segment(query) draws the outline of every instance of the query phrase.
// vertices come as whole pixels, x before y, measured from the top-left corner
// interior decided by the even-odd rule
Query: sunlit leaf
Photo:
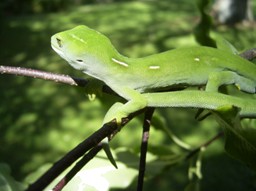
[[[93,191],[107,191],[113,188],[117,188],[122,189],[128,187],[132,182],[137,175],[137,168],[132,168],[128,166],[120,161],[117,161],[118,169],[114,168],[112,164],[110,163],[108,158],[106,157],[105,153],[99,153],[99,156],[94,158],[93,162],[89,163],[76,174],[71,180],[63,189],[63,191],[75,191],[73,190],[80,191],[86,190]],[[32,173],[26,178],[27,182],[32,183],[44,173],[51,165],[47,164],[40,167],[36,172]],[[47,186],[46,190],[51,190],[58,182],[62,178],[63,178],[72,167],[71,167],[66,170],[55,180],[51,184]],[[112,151],[114,155],[117,152]]]

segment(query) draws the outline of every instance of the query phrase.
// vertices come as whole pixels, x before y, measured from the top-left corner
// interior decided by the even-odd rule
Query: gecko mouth
[[[64,56],[63,52],[53,44],[51,46],[54,51],[61,56]]]
[[[60,47],[53,42],[51,44],[52,49],[61,57],[66,60],[67,60],[67,57],[66,56],[60,48]]]

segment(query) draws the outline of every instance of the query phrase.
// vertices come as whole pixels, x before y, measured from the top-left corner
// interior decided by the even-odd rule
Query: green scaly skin
[[[103,124],[115,119],[120,126],[122,118],[128,117],[130,114],[146,107],[190,107],[214,110],[220,107],[233,105],[241,108],[240,117],[256,117],[256,102],[254,98],[250,99],[244,99],[218,93],[218,88],[222,85],[234,84],[240,90],[249,93],[255,94],[256,88],[256,66],[252,63],[233,54],[232,51],[227,51],[206,47],[193,47],[176,49],[153,55],[142,58],[129,58],[122,55],[116,50],[107,37],[96,31],[85,26],[79,26],[72,29],[58,33],[52,36],[51,41],[52,48],[74,68],[102,81],[118,94],[127,100],[126,104],[117,103],[112,106],[103,120]],[[173,88],[185,88],[195,86],[199,87],[204,86],[206,91],[188,91],[186,90],[173,92],[167,91]],[[108,147],[104,147],[110,161],[116,166],[115,162],[110,152]],[[161,93],[156,93],[159,91],[166,91]]]

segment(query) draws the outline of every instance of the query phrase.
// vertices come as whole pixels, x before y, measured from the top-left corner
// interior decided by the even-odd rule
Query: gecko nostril
[[[56,38],[58,46],[59,46],[61,49],[62,45],[61,39],[57,38]]]
[[[75,60],[78,62],[83,62],[83,60],[79,59]]]

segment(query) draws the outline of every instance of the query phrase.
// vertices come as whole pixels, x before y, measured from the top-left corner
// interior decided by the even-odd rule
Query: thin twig
[[[188,153],[188,156],[187,154],[186,159],[189,159],[190,158],[199,152],[202,148],[206,148],[207,147],[215,141],[220,138],[225,134],[221,131],[222,132],[220,132],[210,139],[195,149]]]
[[[144,177],[146,166],[146,158],[148,142],[150,129],[151,121],[153,114],[155,109],[153,108],[147,108],[145,112],[145,114],[143,126],[142,140],[141,144],[140,155],[139,172],[137,186],[137,191],[142,191],[143,189]]]
[[[38,70],[27,68],[18,67],[6,66],[0,65],[0,74],[11,74],[20,76],[33,77],[33,78],[47,80],[70,85],[74,86],[85,87],[89,82],[90,84],[90,80],[86,79],[69,76],[70,75],[59,74]],[[116,94],[111,88],[106,85],[103,85],[102,90],[102,92],[110,94]]]
[[[88,80],[83,79],[69,76],[69,75],[58,74],[54,73],[37,70],[28,68],[17,67],[7,66],[0,65],[0,73],[3,74],[12,74],[16,75],[23,76],[31,77],[39,79],[48,80],[62,83],[70,85],[79,86],[80,86],[84,87],[88,82]]]

